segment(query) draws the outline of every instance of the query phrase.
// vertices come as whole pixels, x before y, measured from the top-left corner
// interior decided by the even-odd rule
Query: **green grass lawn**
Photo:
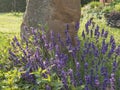
[[[14,36],[15,36],[19,37],[20,27],[22,19],[22,15],[24,14],[20,13],[15,15],[15,13],[0,13],[0,64],[5,63],[6,63],[6,61],[8,57],[8,49],[10,46],[10,42]]]
[[[10,39],[14,37],[15,35],[18,36],[19,36],[21,22],[22,20],[22,15],[24,14],[20,13],[18,14],[12,13],[0,13],[0,48],[8,46]]]
[[[24,14],[20,13],[19,14],[9,13],[0,13],[0,32],[9,33],[19,33],[20,29],[21,22],[22,20],[22,15]]]

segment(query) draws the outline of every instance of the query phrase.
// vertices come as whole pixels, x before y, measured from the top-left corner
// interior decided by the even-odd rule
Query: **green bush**
[[[113,0],[115,1],[111,2],[110,6],[114,7],[116,4],[120,3],[120,0]]]
[[[26,4],[26,0],[0,0],[0,12],[4,12],[17,11],[25,11]]]
[[[118,3],[117,5],[116,3],[114,10],[120,12],[120,3]]]
[[[81,6],[85,6],[84,5],[89,3],[90,2],[92,1],[90,0],[81,0]]]
[[[81,0],[81,5],[84,6],[84,5],[89,3],[94,0]],[[100,0],[95,0],[98,1]]]
[[[94,1],[89,4],[91,8],[100,7],[102,6],[102,3],[95,1]]]
[[[105,6],[102,11],[102,12],[107,13],[111,12],[112,8],[113,7],[107,6]]]
[[[0,12],[6,11],[6,12],[12,9],[11,5],[10,1],[11,3],[11,0],[0,0]]]

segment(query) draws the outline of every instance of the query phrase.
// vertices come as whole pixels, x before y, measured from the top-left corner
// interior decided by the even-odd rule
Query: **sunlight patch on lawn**
[[[20,27],[22,20],[22,16],[23,14],[22,13],[18,14],[10,13],[0,13],[0,32],[3,32],[10,33],[8,32],[13,33],[19,33],[20,31]]]

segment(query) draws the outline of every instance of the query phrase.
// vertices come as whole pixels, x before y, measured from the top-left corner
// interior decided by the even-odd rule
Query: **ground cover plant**
[[[119,70],[120,50],[120,46],[117,46],[115,41],[114,36],[112,36],[108,37],[109,32],[103,29],[100,32],[100,29],[98,25],[94,25],[92,22],[92,17],[85,25],[85,30],[82,31],[81,39],[75,36],[77,44],[74,46],[72,45],[70,37],[68,32],[69,30],[69,25],[67,25],[67,27],[65,31],[66,37],[66,41],[65,43],[61,41],[59,33],[57,37],[54,36],[54,32],[51,32],[51,41],[47,41],[46,37],[45,30],[39,31],[41,32],[36,32],[36,29],[31,28],[32,30],[33,35],[31,38],[31,40],[27,39],[23,36],[23,37],[25,41],[24,45],[20,44],[20,43],[16,37],[13,38],[13,42],[11,42],[11,43],[13,47],[9,51],[10,57],[10,67],[16,70],[20,73],[18,81],[15,84],[17,83],[16,87],[20,89],[22,89],[26,87],[26,90],[32,90],[32,89],[36,90],[40,90],[44,89],[49,90],[81,90],[104,90],[108,89],[115,90],[119,90],[120,83],[119,80]],[[25,83],[22,86],[21,83]],[[78,28],[78,26],[75,27]]]

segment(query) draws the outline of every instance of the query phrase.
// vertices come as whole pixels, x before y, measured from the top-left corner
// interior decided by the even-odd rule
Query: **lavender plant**
[[[24,71],[25,72],[20,75],[22,80],[38,86],[39,89],[33,89],[36,90],[42,89],[51,90],[74,90],[72,89],[79,90],[108,90],[106,89],[115,90],[119,90],[120,84],[119,74],[120,72],[118,71],[119,67],[120,53],[120,44],[118,47],[116,44],[114,37],[112,36],[111,35],[109,39],[108,31],[105,31],[103,28],[101,31],[98,25],[93,25],[92,20],[91,18],[85,25],[85,29],[82,33],[80,37],[80,39],[77,35],[75,38],[76,42],[76,45],[73,45],[72,42],[69,32],[69,25],[67,25],[67,27],[65,31],[66,38],[66,42],[63,42],[59,33],[56,36],[53,31],[51,34],[50,41],[48,41],[45,30],[38,31],[38,30],[31,28],[32,32],[31,40],[26,39],[24,35],[23,38],[25,42],[24,44],[20,44],[20,43],[16,37],[14,38],[12,43],[11,43],[13,47],[9,50],[11,63],[12,67],[17,67],[20,71]],[[39,68],[40,70],[40,68],[44,71],[45,69],[45,72],[40,74]],[[79,24],[77,22],[76,27],[76,31],[79,27]],[[42,82],[43,79],[47,79],[47,81]],[[58,83],[56,85],[52,84],[54,83]],[[36,72],[38,73],[33,73]]]

